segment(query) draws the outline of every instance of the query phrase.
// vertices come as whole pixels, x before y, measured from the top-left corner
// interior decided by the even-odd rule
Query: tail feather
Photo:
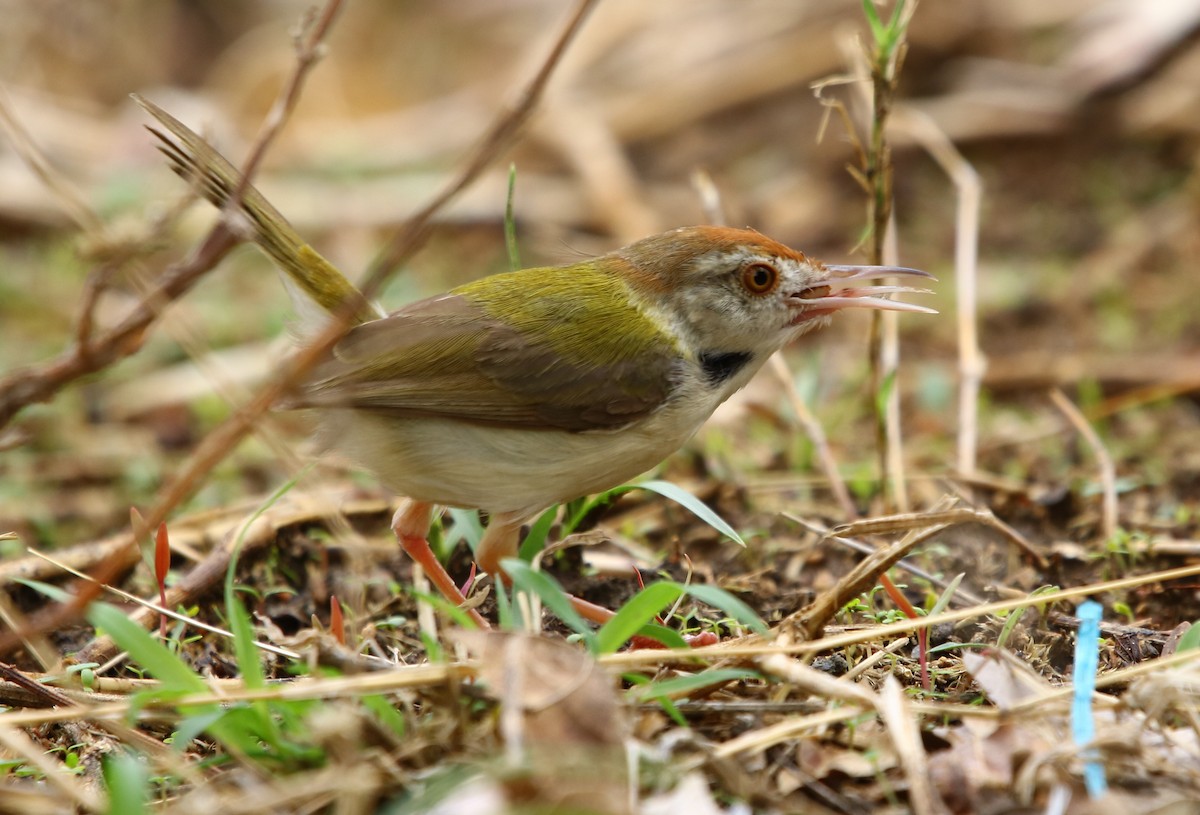
[[[354,300],[362,304],[356,316],[360,323],[383,316],[380,311],[367,303],[354,285],[334,266],[305,242],[281,213],[254,186],[246,186],[242,192],[240,207],[253,229],[255,242],[276,264],[285,275],[285,284],[307,329],[315,329],[322,322],[321,317],[337,311],[347,301]],[[241,180],[240,172],[201,137],[168,113],[142,97],[134,94],[133,99],[156,119],[171,135],[152,128],[148,128],[160,141],[159,149],[167,158],[173,171],[193,185],[200,194],[218,208],[224,209]]]

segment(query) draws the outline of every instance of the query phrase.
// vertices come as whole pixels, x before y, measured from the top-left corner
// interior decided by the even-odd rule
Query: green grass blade
[[[655,640],[667,648],[675,649],[689,647],[688,643],[680,633],[676,630],[656,622],[650,622],[643,626],[640,630],[635,633],[639,636]]]
[[[521,543],[519,553],[520,559],[529,563],[545,546],[550,531],[558,515],[559,506],[555,505],[543,512],[534,522],[531,526],[529,532]]]
[[[52,600],[61,603],[68,603],[73,600],[73,596],[65,590],[53,585],[39,581],[19,577],[13,579],[13,582],[23,585],[37,592],[42,594]]]
[[[745,542],[733,528],[698,498],[685,490],[669,482],[658,480],[654,480],[634,485],[638,488],[654,492],[679,504],[691,512],[711,527],[740,545],[745,546]]]
[[[596,652],[601,654],[614,652],[651,622],[656,620],[657,615],[669,607],[683,594],[683,588],[678,584],[668,580],[651,584],[640,591],[615,612],[615,616],[603,625],[596,634]]]
[[[148,812],[147,806],[150,796],[149,774],[142,761],[129,753],[118,751],[104,756],[102,760],[102,773],[105,787],[108,794],[107,815],[141,815]]]
[[[209,687],[183,660],[118,609],[105,603],[92,603],[85,612],[88,621],[94,626],[105,631],[120,648],[161,683],[164,691],[182,693],[208,693]]]
[[[510,270],[515,271],[522,268],[518,249],[515,222],[514,207],[516,175],[516,163],[510,163],[508,178],[508,184],[504,224],[504,230],[505,240],[509,261]]]
[[[589,645],[589,650],[594,650],[594,632],[574,608],[569,597],[556,580],[543,572],[537,571],[520,559],[504,559],[501,564],[515,588],[537,596],[546,607],[575,632],[581,635]]]
[[[1190,650],[1200,647],[1200,621],[1196,621],[1179,639],[1176,650],[1179,652]]]
[[[249,689],[260,689],[266,685],[256,645],[253,627],[248,614],[237,598],[235,592],[237,567],[246,532],[257,519],[294,487],[313,465],[310,464],[294,477],[286,481],[264,501],[260,504],[241,527],[234,543],[224,581],[224,600],[233,638],[234,649],[243,682]]]
[[[371,712],[378,724],[388,729],[398,738],[404,738],[407,733],[407,723],[404,717],[397,709],[394,703],[384,695],[376,694],[369,694],[361,697],[360,703]]]
[[[638,702],[654,699],[685,695],[695,691],[709,688],[717,684],[746,679],[760,679],[761,675],[751,669],[712,669],[695,674],[680,676],[648,683],[632,689],[629,694]]]
[[[243,683],[248,689],[260,689],[266,687],[266,678],[262,668],[259,652],[255,645],[255,635],[251,619],[244,606],[236,596],[228,596],[225,602],[230,629],[233,635],[233,642],[236,659]]]
[[[584,505],[564,523],[564,534],[570,534],[586,515],[597,507],[612,500],[617,496],[634,489],[644,489],[658,494],[683,506],[711,527],[740,545],[745,546],[745,542],[733,528],[698,498],[685,490],[669,482],[660,480],[653,480],[635,484],[623,485],[607,491]]]
[[[671,699],[664,697],[656,697],[656,700],[662,708],[665,713],[680,727],[685,728],[689,727],[688,722]],[[649,678],[639,674],[624,674],[623,679],[636,688],[650,684],[651,680]]]
[[[415,599],[427,602],[440,612],[450,617],[456,625],[470,629],[478,628],[476,623],[465,609],[459,607],[448,600],[439,593],[428,593],[409,588],[408,593]]]
[[[453,521],[450,531],[446,531],[443,524],[443,537],[442,548],[445,554],[439,557],[447,556],[460,540],[465,541],[472,552],[476,550],[484,532],[484,528],[477,512],[458,508],[448,508],[445,513],[450,516]]]
[[[959,573],[948,585],[926,616],[934,616],[942,612],[949,604],[962,581],[965,577],[965,573]]]

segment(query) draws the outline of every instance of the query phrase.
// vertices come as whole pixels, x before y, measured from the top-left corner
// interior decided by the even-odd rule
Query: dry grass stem
[[[927,151],[954,183],[957,196],[955,230],[955,266],[956,316],[959,376],[957,450],[957,469],[968,476],[975,472],[977,458],[979,391],[987,365],[978,342],[978,303],[977,290],[978,268],[979,217],[982,195],[982,184],[978,174],[932,118],[914,108],[903,106],[896,109],[893,121],[897,130],[907,133]]]
[[[857,539],[835,534],[834,530],[819,523],[786,512],[781,515],[826,540],[849,548],[867,557],[879,552],[878,547]],[[896,567],[903,569],[913,576],[943,590],[949,588],[950,582],[918,566],[907,559],[902,559],[896,563]],[[980,604],[985,602],[969,590],[960,586],[955,592],[954,601],[969,604]]]
[[[908,704],[901,686],[894,676],[889,674],[884,680],[877,705],[880,714],[894,745],[908,783],[908,799],[915,815],[946,815],[949,811],[932,787],[927,761],[927,756],[916,719]]]
[[[723,226],[728,225],[727,215],[725,211],[719,189],[712,177],[707,171],[701,168],[693,169],[689,177],[692,188],[697,194],[705,221],[709,224]]]
[[[588,99],[565,98],[560,95],[548,101],[545,113],[537,128],[538,135],[550,141],[567,162],[582,183],[586,196],[607,231],[621,243],[628,243],[640,238],[663,230],[658,214],[647,204],[635,167],[606,121],[597,114],[594,104]]]
[[[42,670],[51,670],[59,666],[62,661],[61,655],[44,632],[36,632],[22,639],[20,644]],[[12,631],[34,631],[28,624],[26,614],[19,609],[7,592],[0,591],[0,622]],[[8,585],[7,581],[0,579],[0,586]]]
[[[875,705],[875,696],[869,689],[855,683],[836,678],[809,666],[796,659],[780,653],[765,655],[756,661],[765,673],[791,685],[802,691],[825,699],[857,704],[869,709]]]
[[[1111,457],[1101,439],[1089,422],[1060,389],[1050,390],[1051,401],[1084,439],[1096,458],[1100,470],[1099,475],[1102,492],[1102,505],[1101,538],[1105,541],[1112,541],[1118,530],[1118,506],[1116,484],[1116,469]]]
[[[768,726],[741,734],[714,747],[712,753],[715,758],[731,758],[759,754],[776,745],[792,741],[809,732],[819,730],[843,723],[863,715],[863,709],[853,702],[851,706],[803,716],[790,717]]]
[[[22,124],[12,109],[8,96],[0,85],[0,122],[17,154],[53,195],[59,206],[81,230],[88,234],[97,234],[103,231],[104,224],[89,205],[81,192],[55,167],[38,146],[36,141]]]
[[[954,525],[972,523],[979,523],[994,529],[1019,549],[1041,569],[1049,568],[1048,560],[1023,534],[999,519],[989,510],[981,510],[965,507],[926,512],[908,513],[874,518],[838,525],[829,532],[830,536],[839,536],[884,534],[941,524]]]
[[[806,640],[815,638],[830,620],[848,601],[872,588],[881,575],[902,559],[912,549],[948,528],[950,524],[934,524],[918,530],[912,530],[902,539],[871,554],[838,581],[834,587],[822,593],[807,606],[791,615],[785,622],[797,625]]]
[[[841,475],[824,431],[819,421],[808,408],[805,402],[796,389],[796,383],[786,362],[780,353],[772,355],[769,364],[772,372],[783,387],[786,398],[803,430],[813,446],[830,489],[845,518],[854,519],[858,517],[857,509]]]
[[[902,637],[875,651],[868,657],[855,665],[841,677],[841,681],[853,681],[873,668],[886,658],[899,652],[910,644],[912,638]]]
[[[756,635],[711,646],[681,650],[644,650],[605,655],[598,660],[602,664],[629,668],[657,664],[668,664],[695,659],[757,657],[776,653],[798,655],[832,652],[844,647],[906,635],[916,630],[974,618],[1002,614],[1017,610],[1065,602],[1074,602],[1087,597],[1108,592],[1118,592],[1142,586],[1179,580],[1200,575],[1200,564],[1107,581],[1010,600],[992,602],[923,617],[872,626],[866,629],[826,635],[817,639],[788,641],[786,646],[764,641]],[[1154,665],[1166,665],[1170,657],[1141,664],[1152,669]],[[1188,652],[1193,659],[1200,652]]]
[[[883,406],[885,475],[887,484],[886,493],[892,497],[892,506],[896,512],[907,512],[912,506],[908,495],[903,436],[899,381],[900,367],[900,343],[898,315],[894,312],[873,312],[873,317],[879,318],[880,338],[879,357],[882,374],[881,383],[887,383],[887,397]],[[890,213],[886,227],[882,262],[891,265],[899,265],[899,260],[894,213]]]

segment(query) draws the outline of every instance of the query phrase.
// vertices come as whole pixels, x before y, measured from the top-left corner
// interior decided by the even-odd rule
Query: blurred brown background
[[[921,122],[941,129],[973,165],[984,186],[980,241],[981,344],[990,359],[987,394],[1018,394],[1052,384],[1095,386],[1099,393],[1200,379],[1195,181],[1200,86],[1199,1],[925,0],[912,19],[894,126],[899,260],[939,274],[935,299],[943,318],[904,320],[907,389],[916,392],[925,430],[945,438],[953,426],[955,187],[913,138]],[[432,240],[383,298],[391,305],[506,267],[501,228],[508,159],[517,164],[516,210],[525,264],[570,261],[658,230],[705,220],[692,173],[710,173],[731,223],[751,226],[828,261],[851,261],[864,224],[864,196],[844,167],[856,159],[841,118],[827,116],[813,83],[853,72],[865,25],[858,0],[605,0],[589,19],[523,140],[444,214]],[[186,192],[158,157],[130,92],[142,93],[201,131],[239,162],[294,59],[289,35],[306,6],[300,2],[2,1],[0,77],[8,108],[60,180],[101,216],[104,230],[80,231],[61,193],[36,178],[8,138],[0,138],[0,309],[4,337],[0,367],[31,363],[65,347],[84,276],[105,242],[145,236],[150,222]],[[271,151],[257,184],[315,245],[352,275],[365,267],[392,227],[428,199],[541,59],[568,8],[558,0],[349,1],[285,131]],[[67,410],[127,416],[191,394],[183,382],[144,379],[147,372],[205,349],[244,347],[280,333],[289,308],[265,260],[246,248],[173,309],[172,327],[190,339],[159,340],[93,388],[64,395]],[[825,367],[861,366],[865,322],[846,318],[832,330],[848,342],[821,345]],[[147,269],[179,255],[214,214],[198,205]],[[1004,413],[991,413],[980,438],[984,447],[1021,436]],[[268,363],[256,352],[223,358],[235,380],[253,380]],[[852,85],[832,84],[821,95],[842,100],[861,129],[862,99]],[[124,309],[118,289],[100,314],[114,320]],[[1171,424],[1151,430],[1147,444],[1179,427]]]

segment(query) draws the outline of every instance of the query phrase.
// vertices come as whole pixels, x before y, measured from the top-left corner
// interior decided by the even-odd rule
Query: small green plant
[[[1129,625],[1133,625],[1135,618],[1133,610],[1126,602],[1120,601],[1116,601],[1112,603],[1112,611],[1124,618]]]
[[[527,592],[535,596],[581,638],[593,654],[613,653],[635,636],[647,637],[670,647],[683,648],[688,645],[676,631],[656,623],[658,616],[682,598],[688,596],[719,609],[739,624],[759,633],[767,633],[767,627],[745,603],[722,589],[713,586],[687,585],[671,581],[659,581],[647,585],[615,612],[613,617],[596,631],[575,610],[568,595],[552,577],[536,571],[519,559],[508,559],[502,563],[511,580],[514,592]],[[500,608],[501,626],[511,628],[523,627],[524,621],[519,619],[518,604],[512,603],[501,590],[497,598]]]

